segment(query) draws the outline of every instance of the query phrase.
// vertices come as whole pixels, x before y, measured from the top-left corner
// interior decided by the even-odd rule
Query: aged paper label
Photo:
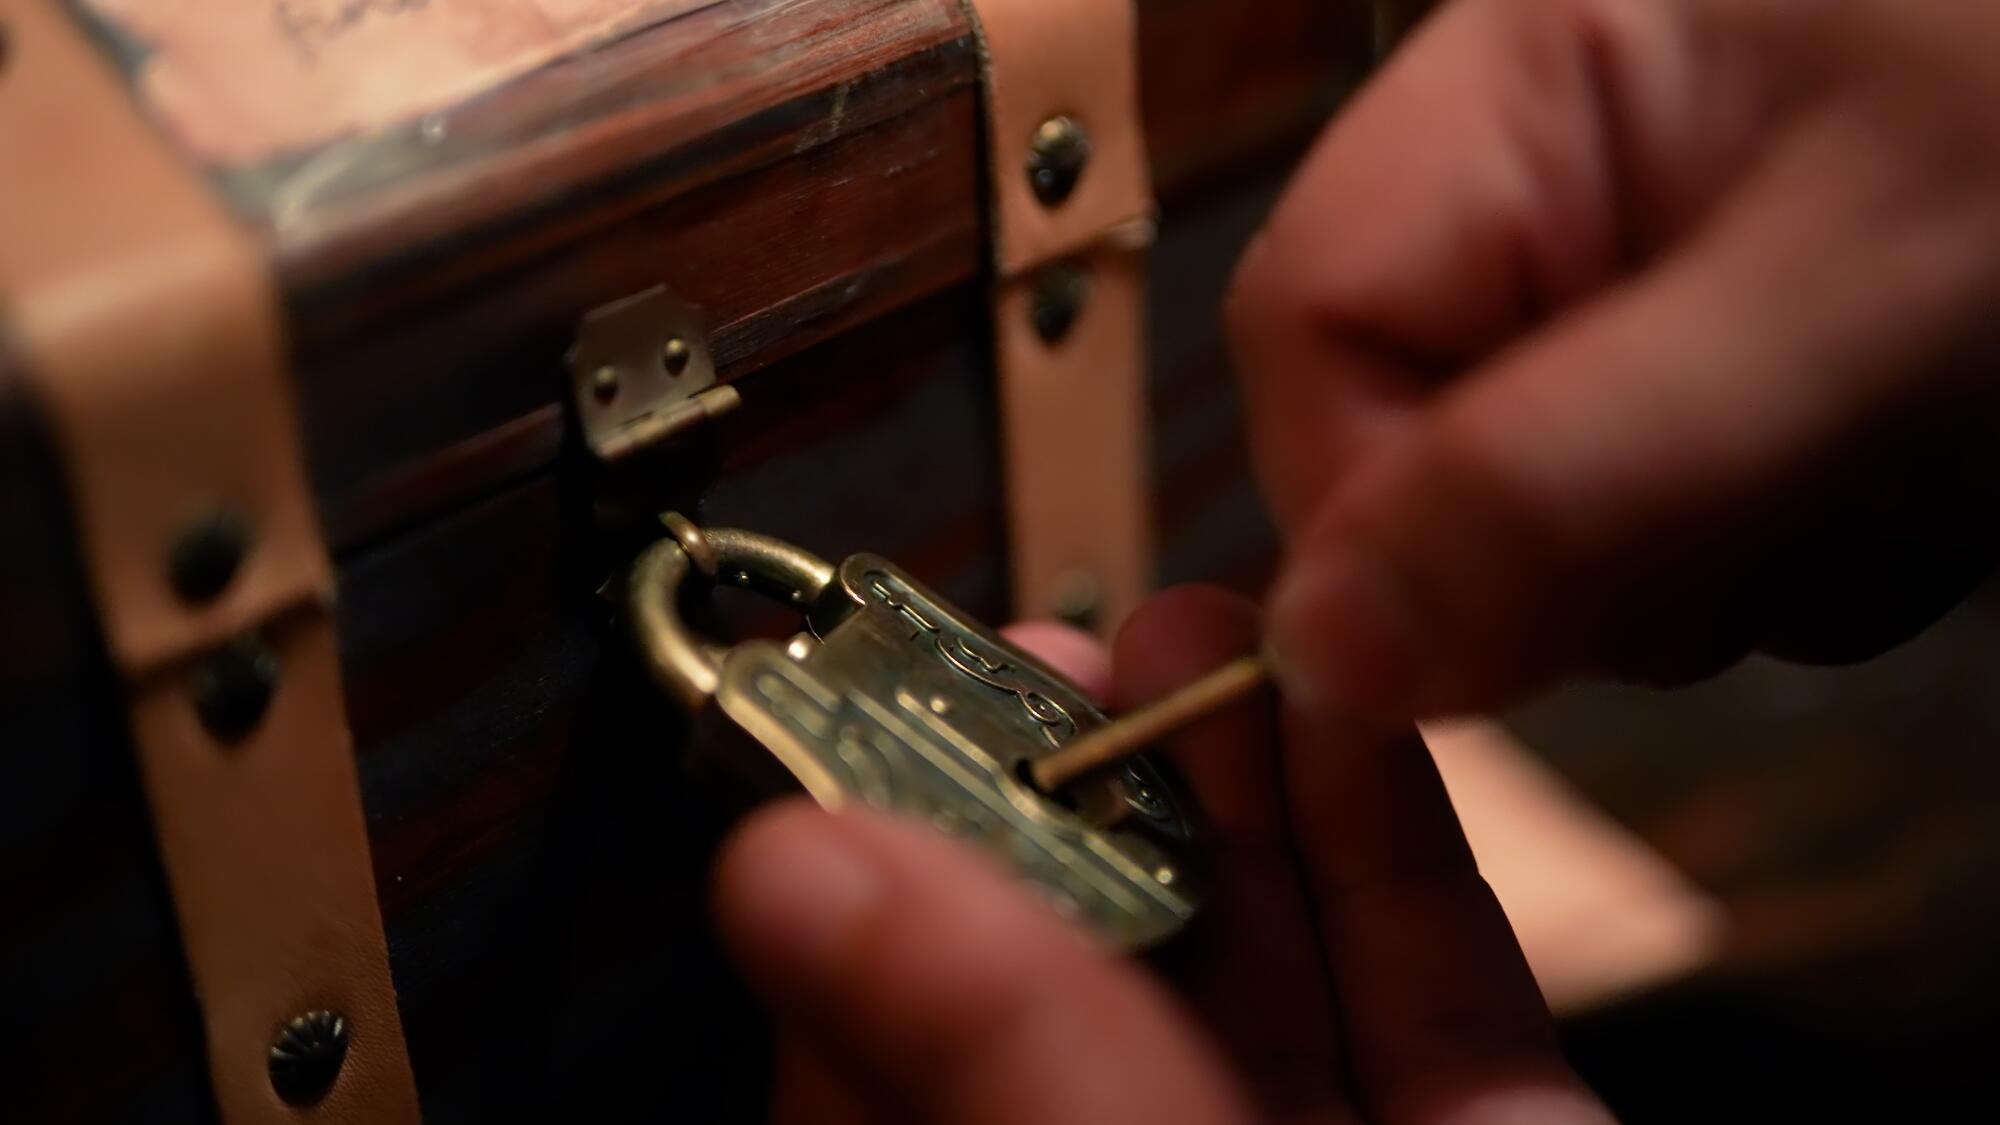
[[[238,166],[403,121],[453,105],[566,53],[634,28],[719,2],[715,0],[79,0],[82,5],[142,52],[134,79],[142,96],[191,151],[207,162]]]

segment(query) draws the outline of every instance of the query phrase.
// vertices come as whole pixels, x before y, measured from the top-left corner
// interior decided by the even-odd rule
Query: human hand
[[[1456,0],[1427,22],[1324,135],[1241,266],[1228,309],[1261,478],[1290,553],[1270,606],[1277,670],[1291,700],[1397,717],[1493,707],[1574,671],[1674,683],[1718,670],[1754,648],[1808,661],[1859,659],[1905,638],[1959,599],[1996,559],[2000,403],[1990,374],[2000,317],[2000,6],[1882,0]]]
[[[1287,712],[1265,697],[1245,701],[1181,733],[1169,748],[1212,823],[1206,850],[1216,864],[1205,914],[1159,956],[1184,993],[1177,1002],[1140,969],[1095,945],[984,858],[922,827],[791,803],[756,815],[727,845],[716,876],[717,918],[729,947],[774,1011],[782,1034],[776,1120],[822,1123],[881,1121],[1181,1124],[1236,1121],[1597,1124],[1609,1119],[1558,1057],[1547,1013],[1503,915],[1475,868],[1430,758],[1413,733],[1385,736]],[[1259,622],[1246,602],[1212,590],[1185,589],[1156,597],[1119,634],[1110,696],[1126,705],[1156,697],[1255,647]],[[1104,688],[1103,656],[1069,636],[1033,629],[1016,636],[1089,687]]]

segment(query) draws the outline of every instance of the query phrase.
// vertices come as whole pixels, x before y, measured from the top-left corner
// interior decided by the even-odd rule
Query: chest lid
[[[566,357],[586,312],[660,286],[701,312],[716,377],[724,384],[930,295],[980,277],[989,262],[978,34],[960,0],[229,0],[201,5],[69,0],[79,19],[123,70],[137,102],[262,242],[282,293],[314,489],[336,552],[553,462],[565,439]],[[1245,20],[1233,0],[1140,0],[1138,12],[1146,144],[1164,202],[1304,136],[1370,56],[1370,5],[1274,0]]]

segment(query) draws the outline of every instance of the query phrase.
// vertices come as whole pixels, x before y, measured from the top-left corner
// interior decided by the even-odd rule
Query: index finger
[[[1477,867],[1429,751],[1414,730],[1388,733],[1291,711],[1285,717],[1286,788],[1339,1002],[1355,1095],[1377,1121],[1398,1122],[1535,1120],[1557,1125],[1597,1125],[1611,1119],[1561,1058],[1549,1013],[1508,921]]]
[[[1281,528],[1294,531],[1340,472],[1396,433],[1423,407],[1431,390],[1566,304],[1604,285],[1634,252],[1646,226],[1667,223],[1641,185],[1621,182],[1617,159],[1654,147],[1671,126],[1644,92],[1665,80],[1634,73],[1618,43],[1663,35],[1670,6],[1577,0],[1463,0],[1445,7],[1402,48],[1321,137],[1238,269],[1227,312],[1261,479]]]
[[[1159,955],[1166,970],[1217,1034],[1269,1113],[1326,1121],[1353,1120],[1344,1081],[1332,989],[1299,869],[1281,783],[1276,708],[1271,693],[1260,692],[1191,724],[1170,737],[1163,749],[1178,768],[1203,815],[1202,849],[1210,862],[1204,916]],[[1260,615],[1249,601],[1217,588],[1183,587],[1156,594],[1134,612],[1117,635],[1114,699],[1124,707],[1150,702],[1259,647]]]

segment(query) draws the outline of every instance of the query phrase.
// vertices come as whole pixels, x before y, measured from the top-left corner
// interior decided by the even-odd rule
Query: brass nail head
[[[1102,595],[1100,586],[1094,575],[1085,570],[1070,570],[1057,575],[1052,583],[1049,610],[1055,619],[1079,629],[1089,630],[1095,627],[1102,607]]]
[[[253,634],[246,634],[213,650],[194,667],[190,687],[197,715],[210,734],[222,742],[232,742],[248,734],[261,722],[275,694],[281,665],[276,653]]]
[[[250,545],[251,531],[248,520],[237,510],[224,504],[206,509],[188,522],[176,538],[169,561],[169,581],[175,593],[185,604],[198,605],[211,602],[227,588],[238,571]]]
[[[620,377],[616,368],[609,365],[597,367],[590,380],[592,392],[599,402],[608,403],[617,396],[620,386]]]
[[[1037,129],[1031,142],[1027,169],[1031,187],[1038,201],[1045,207],[1059,206],[1072,195],[1088,163],[1091,153],[1091,144],[1081,124],[1067,115],[1057,115],[1046,120]]]
[[[322,1099],[336,1080],[347,1056],[350,1034],[347,1020],[340,1014],[321,1009],[306,1012],[288,1021],[279,1031],[268,1051],[267,1068],[273,1089],[283,1101],[294,1106],[309,1105]]]
[[[668,340],[663,347],[661,357],[663,366],[668,374],[678,377],[686,370],[693,354],[690,345],[682,338],[677,336]]]

